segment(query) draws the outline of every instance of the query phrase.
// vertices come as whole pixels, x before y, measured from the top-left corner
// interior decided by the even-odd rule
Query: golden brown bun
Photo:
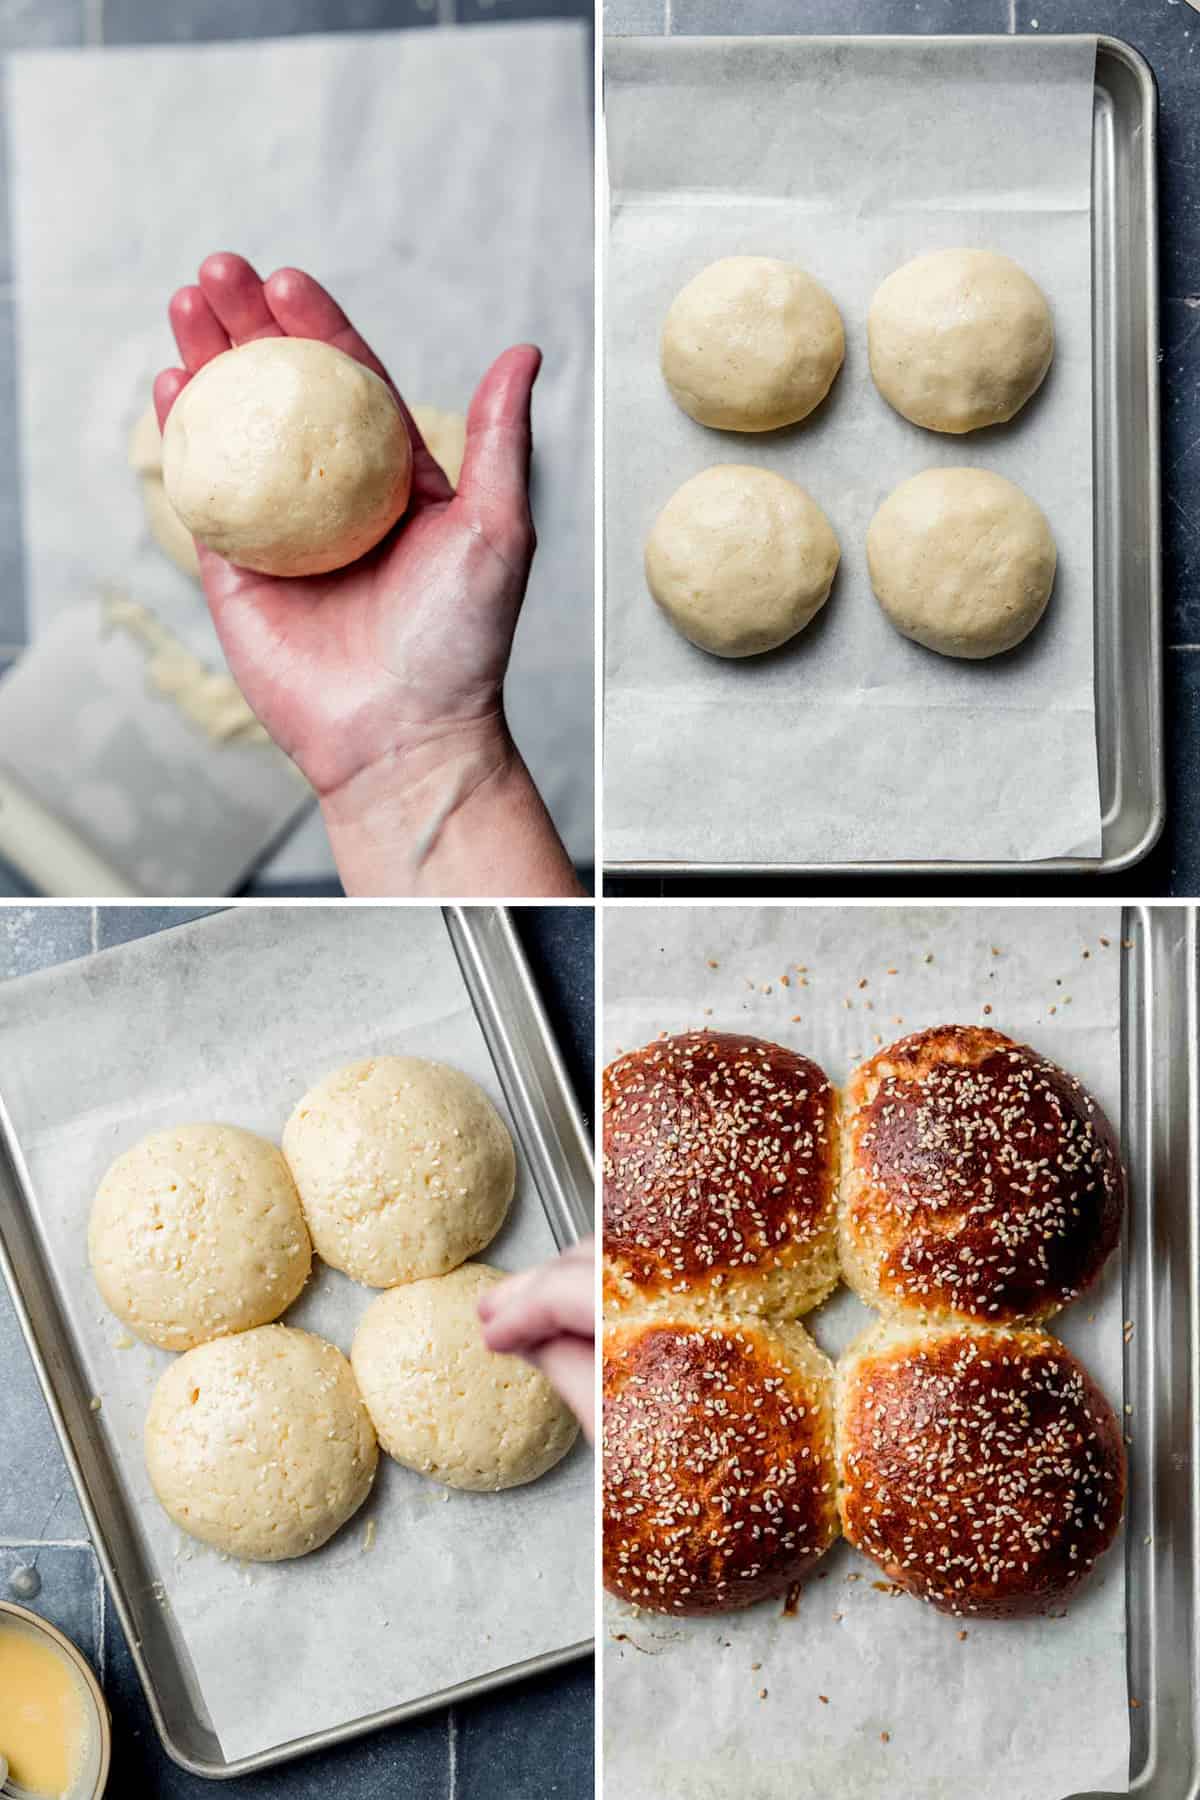
[[[603,1452],[604,1582],[609,1591],[642,1608],[681,1616],[733,1610],[778,1593],[805,1573],[837,1535],[834,1458],[832,1366],[799,1324],[771,1326],[752,1320],[717,1323],[696,1312],[668,1318],[647,1314],[606,1330],[603,1369]]]
[[[794,1317],[818,1304],[837,1285],[836,1198],[838,1107],[836,1091],[815,1063],[782,1046],[739,1034],[692,1032],[659,1039],[614,1061],[604,1072],[604,1294],[611,1311],[630,1304],[670,1306],[684,1296],[695,1305]]]
[[[931,1328],[896,1318],[877,1323],[852,1344],[839,1363],[837,1379],[839,1501],[844,1535],[877,1563],[890,1580],[945,1612],[1000,1617],[1044,1610],[1067,1595],[1113,1541],[1123,1509],[1125,1466],[1121,1428],[1105,1398],[1067,1348],[1043,1330],[954,1323]]]
[[[881,1309],[914,1308],[933,1320],[958,1315],[991,1322],[1047,1318],[1092,1283],[1119,1238],[1125,1183],[1116,1140],[1107,1119],[1079,1082],[1030,1049],[988,1028],[943,1026],[911,1035],[879,1052],[853,1073],[844,1091],[843,1150],[839,1235],[843,1275],[864,1301]]]

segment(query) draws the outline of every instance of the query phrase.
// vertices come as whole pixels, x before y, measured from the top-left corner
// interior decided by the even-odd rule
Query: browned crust
[[[788,1355],[775,1354],[770,1337],[756,1327],[653,1323],[611,1329],[606,1336],[603,1375],[603,1579],[609,1591],[642,1608],[688,1616],[742,1608],[782,1590],[805,1573],[837,1534],[830,1380],[811,1381]]]
[[[843,1227],[856,1253],[874,1264],[880,1300],[996,1322],[1049,1315],[1090,1286],[1118,1240],[1124,1201],[1124,1179],[1116,1138],[1102,1110],[1078,1081],[1029,1048],[985,1027],[944,1026],[914,1034],[880,1052],[853,1073],[845,1093]]]
[[[944,1331],[854,1360],[842,1375],[839,1406],[840,1506],[845,1537],[879,1564],[888,1579],[946,1612],[1001,1617],[1040,1611],[1065,1598],[1110,1544],[1118,1528],[1124,1500],[1125,1464],[1121,1428],[1104,1396],[1064,1346],[1044,1332],[967,1328]]]
[[[617,1060],[604,1073],[604,1249],[614,1275],[646,1296],[719,1289],[732,1278],[794,1266],[832,1229],[837,1141],[837,1093],[817,1065],[788,1048],[748,1036],[714,1032],[691,1032],[662,1038]]]

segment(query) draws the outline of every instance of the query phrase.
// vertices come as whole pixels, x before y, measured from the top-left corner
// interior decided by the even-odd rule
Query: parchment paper
[[[22,495],[31,635],[59,611],[111,582],[152,607],[208,661],[220,655],[198,590],[150,542],[125,443],[159,369],[176,361],[165,303],[212,249],[238,249],[265,274],[284,263],[309,268],[335,293],[410,400],[464,412],[485,366],[508,344],[533,339],[546,353],[535,397],[535,508],[540,544],[507,689],[512,727],[574,856],[592,859],[592,195],[586,39],[581,25],[563,22],[355,34],[221,45],[21,54],[8,60],[14,250],[17,282]]]
[[[839,1543],[803,1588],[795,1617],[784,1617],[780,1601],[706,1620],[677,1621],[606,1602],[605,1684],[606,1782],[613,1800],[917,1800],[1061,1800],[1068,1795],[1127,1791],[1129,1749],[1123,1545],[1118,1541],[1062,1618],[1012,1622],[950,1619],[909,1596],[878,1592],[876,1566]],[[660,1031],[702,1026],[749,1031],[802,1049],[842,1083],[857,1060],[907,1031],[946,1022],[986,1023],[1038,1047],[1086,1083],[1120,1129],[1120,915],[1116,909],[847,908],[608,908],[604,936],[605,1056],[642,1044]],[[1115,1255],[1098,1286],[1065,1312],[1055,1325],[1117,1407],[1122,1399],[1121,1274]],[[844,1288],[805,1322],[834,1356],[873,1316]]]
[[[117,1348],[125,1332],[99,1299],[86,1262],[86,1224],[93,1191],[112,1158],[151,1129],[187,1119],[221,1118],[277,1139],[292,1106],[314,1078],[352,1058],[385,1050],[447,1059],[471,1075],[507,1111],[438,909],[245,908],[4,987],[0,997],[2,1089],[38,1196],[39,1221],[102,1412],[100,1419],[184,1637],[226,1758],[236,1758],[590,1637],[593,1628],[592,1461],[579,1446],[540,1482],[497,1495],[453,1493],[383,1458],[372,1497],[327,1547],[306,1558],[274,1566],[232,1562],[180,1534],[156,1504],[144,1468],[140,1439],[149,1395],[169,1356],[148,1347]],[[314,1278],[285,1321],[319,1332],[346,1350],[373,1293],[316,1261]],[[522,1175],[509,1221],[483,1258],[511,1269],[553,1255],[554,1240],[532,1184]],[[367,1519],[378,1527],[373,1548],[364,1548]]]
[[[605,278],[606,606],[605,854],[609,860],[812,861],[903,859],[1026,859],[1100,852],[1093,676],[1090,183],[1094,40],[824,42],[820,39],[609,40],[605,57],[611,217]],[[870,589],[864,538],[873,512],[898,482],[932,465],[989,467],[1025,488],[1048,514],[1060,553],[1055,591],[1042,624],[1016,652],[982,663],[943,658],[902,637],[887,623]],[[689,645],[657,611],[644,585],[642,545],[659,510],[685,478],[717,462],[750,462],[799,482],[825,510],[840,540],[843,560],[830,599],[814,624],[783,650],[754,660],[722,661]],[[959,245],[988,247],[1014,256],[1044,288],[1054,312],[1058,349],[1044,388],[1012,424],[957,438],[924,431],[898,416],[874,389],[867,364],[866,313],[879,281],[918,252]],[[798,261],[828,287],[845,318],[847,358],[828,401],[800,426],[765,436],[706,431],[673,403],[658,371],[658,332],[675,292],[712,259],[744,252]]]

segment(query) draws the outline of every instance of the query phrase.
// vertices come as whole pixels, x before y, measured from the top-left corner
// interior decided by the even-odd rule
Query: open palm
[[[371,765],[441,742],[502,729],[502,686],[535,543],[528,503],[529,405],[541,354],[530,345],[509,349],[487,371],[470,406],[464,462],[456,493],[434,461],[386,371],[324,288],[304,272],[284,268],[262,281],[244,258],[224,253],[209,257],[199,270],[199,284],[178,290],[170,304],[170,317],[184,367],[163,372],[154,386],[160,426],[188,379],[215,355],[255,338],[283,335],[324,340],[354,357],[390,383],[406,419],[415,452],[412,496],[407,514],[375,550],[345,570],[307,578],[279,579],[240,569],[199,545],[202,578],[213,618],[232,672],[259,720],[323,796],[332,793]]]

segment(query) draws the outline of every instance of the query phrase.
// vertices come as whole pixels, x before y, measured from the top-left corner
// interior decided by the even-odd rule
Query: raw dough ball
[[[421,405],[409,408],[427,447],[453,486],[457,486],[464,458],[466,438],[466,419],[464,415]]]
[[[164,477],[167,495],[183,522],[203,543],[239,566],[278,576],[304,576],[341,568],[365,554],[390,530],[407,506],[411,481],[411,447],[402,415],[387,384],[351,357],[320,341],[282,337],[258,339],[215,357],[183,389],[169,414],[164,434]]]
[[[310,1272],[311,1246],[293,1181],[279,1149],[251,1132],[223,1124],[200,1123],[152,1133],[125,1152],[110,1166],[95,1196],[89,1224],[89,1255],[96,1282],[107,1305],[140,1339],[175,1352],[277,1319],[300,1293]]]
[[[377,1439],[347,1360],[336,1347],[316,1335],[283,1326],[266,1326],[194,1348],[168,1367],[156,1385],[144,1429],[147,1470],[158,1499],[175,1524],[190,1535],[244,1560],[275,1561],[304,1555],[326,1542],[360,1507],[371,1489],[378,1461]]]
[[[1041,385],[1054,353],[1054,326],[1044,293],[1020,266],[1005,256],[982,250],[950,249],[919,256],[893,273],[876,291],[868,317],[870,367],[879,392],[905,418],[929,429],[959,434],[1012,419]]]
[[[302,1098],[285,1127],[282,1141],[318,1255],[368,1286],[385,1287],[447,1272],[484,1247],[500,1229],[515,1190],[515,1155],[508,1131],[492,1103],[474,1081],[452,1067],[423,1059],[387,1057],[356,1062],[327,1076]]]
[[[717,465],[684,482],[659,514],[646,545],[645,572],[651,594],[679,631],[697,646],[723,657],[745,657],[775,648],[807,626],[828,597],[839,560],[839,545],[827,518],[803,489],[771,471],[744,465]]]
[[[678,293],[667,314],[661,340],[661,369],[671,393],[682,409],[701,424],[727,430],[759,433],[794,423],[809,415],[829,391],[844,358],[844,333],[839,311],[826,290],[798,266],[766,257],[734,256],[710,264]]]
[[[492,1353],[484,1346],[476,1306],[481,1290],[505,1278],[501,1271],[472,1262],[443,1276],[392,1289],[374,1300],[359,1325],[352,1348],[353,1369],[383,1448],[398,1461],[451,1487],[489,1492],[525,1484],[544,1474],[568,1452],[579,1431],[573,1415],[541,1373],[517,1357]]]
[[[138,419],[130,438],[128,452],[129,465],[138,476],[147,524],[160,549],[189,577],[199,579],[199,560],[194,540],[167,499],[162,476],[162,441],[153,402]]]
[[[875,514],[867,534],[867,552],[872,585],[885,613],[900,632],[940,654],[980,660],[1011,649],[1031,632],[1043,614],[1054,583],[1057,553],[1050,527],[1040,508],[1019,487],[993,472],[971,468],[935,468],[911,478],[894,489]]]

